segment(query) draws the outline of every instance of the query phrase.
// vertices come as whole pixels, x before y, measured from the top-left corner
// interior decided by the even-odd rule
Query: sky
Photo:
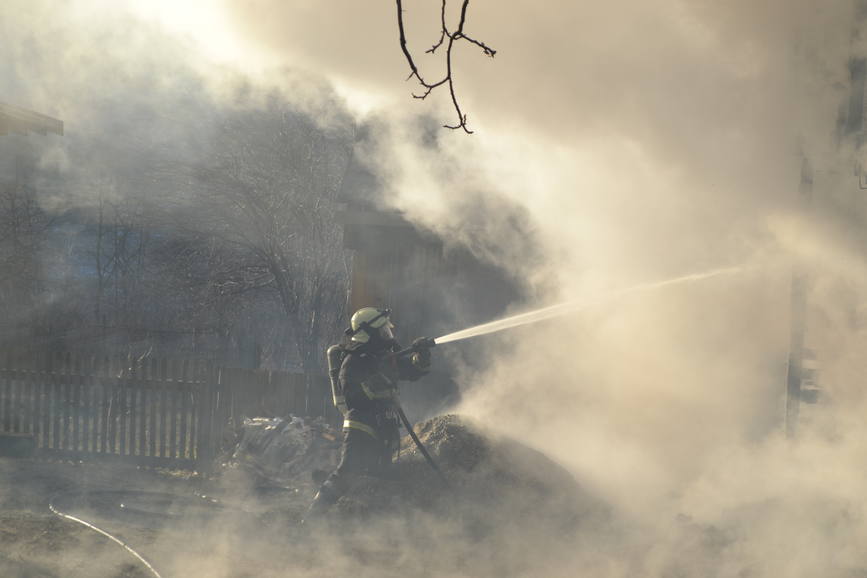
[[[852,318],[867,284],[862,199],[851,171],[858,144],[838,138],[837,128],[849,97],[849,58],[863,53],[852,2],[842,0],[684,0],[538,3],[527,0],[471,0],[464,33],[498,50],[493,60],[465,41],[455,48],[453,76],[458,99],[474,134],[429,127],[454,122],[454,112],[442,87],[420,101],[398,43],[395,5],[391,2],[250,0],[134,1],[123,3],[77,0],[63,3],[68,27],[47,14],[47,3],[24,4],[11,22],[50,25],[72,47],[89,46],[95,23],[123,17],[157,26],[174,40],[153,50],[196,67],[219,98],[227,70],[246,75],[252,83],[285,87],[314,114],[328,115],[304,80],[335,88],[337,101],[373,130],[357,152],[381,176],[384,200],[420,226],[440,233],[527,281],[531,301],[514,305],[517,312],[564,301],[601,300],[605,304],[556,320],[487,338],[486,368],[462,375],[468,393],[460,410],[553,456],[657,544],[642,560],[644,575],[659,575],[658,559],[678,558],[683,546],[678,519],[728,530],[735,540],[717,568],[719,575],[795,576],[846,575],[867,565],[859,547],[867,533],[859,464],[863,454],[865,398],[858,385],[864,339]],[[781,425],[789,331],[789,293],[792,268],[810,272],[810,341],[819,352],[823,384],[833,402],[820,406],[797,442],[783,439]],[[442,74],[442,57],[422,54],[438,37],[438,2],[405,1],[408,44],[428,78]],[[28,81],[9,90],[22,103],[61,116],[87,107],[57,79],[14,76]],[[721,268],[742,267],[742,273],[604,301],[604,296],[638,285]],[[813,170],[814,196],[809,206],[799,192],[805,158]],[[68,71],[90,65],[67,56]],[[109,37],[106,49],[125,44]],[[516,210],[524,226],[512,226]],[[527,259],[529,243],[539,258]]]

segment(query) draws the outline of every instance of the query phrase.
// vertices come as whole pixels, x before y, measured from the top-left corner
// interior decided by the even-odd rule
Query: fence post
[[[198,410],[197,445],[196,459],[197,463],[197,470],[206,475],[211,473],[215,456],[216,438],[219,434],[219,429],[216,425],[215,413],[217,409],[219,382],[219,371],[212,367],[203,383],[199,384],[200,394],[200,402]]]

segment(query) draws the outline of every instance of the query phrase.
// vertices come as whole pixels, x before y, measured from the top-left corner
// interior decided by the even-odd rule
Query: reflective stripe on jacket
[[[361,431],[370,435],[375,439],[380,439],[373,427],[359,421],[346,419],[343,423],[343,429],[355,429]]]

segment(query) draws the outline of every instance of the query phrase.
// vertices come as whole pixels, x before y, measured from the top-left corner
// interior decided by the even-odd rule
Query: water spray
[[[661,281],[644,283],[591,299],[569,301],[526,312],[461,330],[433,339],[428,339],[421,345],[428,347],[464,340],[550,319],[604,304],[630,294],[657,290],[671,286],[702,281],[717,277],[741,273],[749,268],[744,266],[736,266],[687,275]],[[409,353],[418,349],[417,345],[399,353]]]
[[[641,284],[613,292],[594,299],[570,301],[518,314],[458,331],[436,338],[419,338],[409,347],[394,353],[395,356],[402,356],[432,348],[437,345],[464,340],[538,322],[600,305],[630,294],[651,291],[671,286],[701,281],[721,276],[737,274],[747,270],[746,266],[737,266],[688,275],[665,280]],[[425,459],[448,487],[448,482],[415,433],[399,404],[395,405],[405,427]]]

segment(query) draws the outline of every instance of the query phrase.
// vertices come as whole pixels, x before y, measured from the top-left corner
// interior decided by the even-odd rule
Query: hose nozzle
[[[415,350],[430,349],[436,346],[435,338],[421,337],[412,342],[412,348]]]
[[[410,346],[402,350],[395,352],[394,355],[398,357],[430,349],[436,346],[436,342],[435,338],[421,337],[414,340]]]

